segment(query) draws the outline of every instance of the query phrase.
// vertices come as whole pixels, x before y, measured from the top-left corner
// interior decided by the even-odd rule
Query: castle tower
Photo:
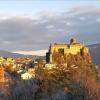
[[[77,41],[75,38],[73,38],[70,40],[70,44],[74,44],[78,42]]]

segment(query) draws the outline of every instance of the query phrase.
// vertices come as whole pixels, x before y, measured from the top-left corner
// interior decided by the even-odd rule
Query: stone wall
[[[70,44],[57,44],[57,43],[50,45],[49,50],[49,51],[46,56],[46,61],[50,63],[54,63],[53,58],[53,54],[56,53],[61,53],[62,55],[66,55],[70,54],[75,55],[80,53],[80,54],[84,53],[88,53],[89,52],[88,48],[83,45],[83,44],[76,42],[76,39],[71,39],[71,40]]]

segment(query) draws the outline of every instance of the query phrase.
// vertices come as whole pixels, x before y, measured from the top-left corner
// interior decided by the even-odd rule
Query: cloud
[[[100,17],[95,20],[97,21],[95,22],[100,23]]]
[[[12,53],[17,53],[27,55],[34,55],[41,56],[45,56],[45,55],[48,50],[39,50],[35,51],[15,51]]]
[[[89,13],[93,14],[94,13],[100,13],[100,8],[99,7],[86,5],[87,6],[81,6],[73,8],[72,9],[68,11],[68,16],[72,17],[78,15],[85,14],[89,14],[87,13],[91,14]]]
[[[55,14],[50,12],[39,13],[37,17],[23,16],[7,17],[0,17],[0,45],[1,49],[12,51],[29,51],[43,49],[47,49],[50,43],[59,42],[68,42],[68,40],[72,37],[76,37],[80,40],[78,41],[83,41],[88,44],[91,43],[95,43],[100,42],[100,27],[99,29],[100,23],[100,8],[89,6],[82,6],[84,7],[79,7],[73,8],[66,12],[64,12],[57,14],[53,15]]]
[[[54,28],[54,25],[49,25],[45,28],[51,29]]]

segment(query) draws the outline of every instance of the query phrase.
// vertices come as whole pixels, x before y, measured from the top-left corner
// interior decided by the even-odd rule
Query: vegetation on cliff
[[[0,99],[5,100],[100,100],[100,80],[98,75],[99,71],[99,69],[95,66],[97,65],[92,64],[90,60],[90,56],[88,54],[84,55],[76,54],[78,55],[70,55],[72,54],[67,55],[67,57],[63,58],[62,55],[55,54],[53,58],[57,60],[56,66],[55,68],[49,69],[44,67],[44,63],[41,62],[41,60],[38,64],[38,66],[35,70],[36,75],[35,79],[30,80],[26,81],[20,80],[16,82],[16,80],[10,80],[9,87],[10,88],[4,87],[3,90],[1,91],[0,98]]]

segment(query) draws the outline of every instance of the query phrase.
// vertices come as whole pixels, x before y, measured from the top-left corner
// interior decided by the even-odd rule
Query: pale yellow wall
[[[58,52],[58,48],[59,49],[63,48],[64,49],[68,48],[67,45],[55,45],[51,46],[51,53],[55,52],[53,51]]]
[[[75,54],[80,53],[80,52],[83,47],[82,45],[71,45],[70,48],[65,50],[65,54],[72,53],[70,54]]]
[[[52,54],[50,54],[50,61],[52,64]]]
[[[59,52],[57,51],[62,48],[63,50],[64,48],[64,53],[66,53],[64,54],[69,53],[75,54],[81,51],[79,50],[82,49],[83,45],[70,45],[70,47],[69,49],[67,45],[62,46],[64,45],[55,45],[57,46],[53,45],[55,46],[51,46],[51,55],[55,50],[55,52]]]
[[[58,52],[59,49],[64,49],[64,54],[70,54],[68,53],[75,54],[80,53],[82,49],[84,46],[85,45],[80,44],[76,44],[72,45],[74,44],[68,46],[67,44],[61,44],[63,45],[59,44],[53,44],[55,45],[51,45],[50,50],[51,54],[50,55],[50,62],[52,63],[53,62],[52,59],[52,55],[54,51],[57,52]],[[88,52],[88,48],[84,48],[84,51],[87,52]]]
[[[89,51],[88,47],[84,47],[83,50],[84,53],[89,53]]]
[[[68,53],[74,54],[78,54],[76,53],[80,52],[80,48],[70,48],[72,49],[67,49],[65,50],[65,54],[70,54]]]

